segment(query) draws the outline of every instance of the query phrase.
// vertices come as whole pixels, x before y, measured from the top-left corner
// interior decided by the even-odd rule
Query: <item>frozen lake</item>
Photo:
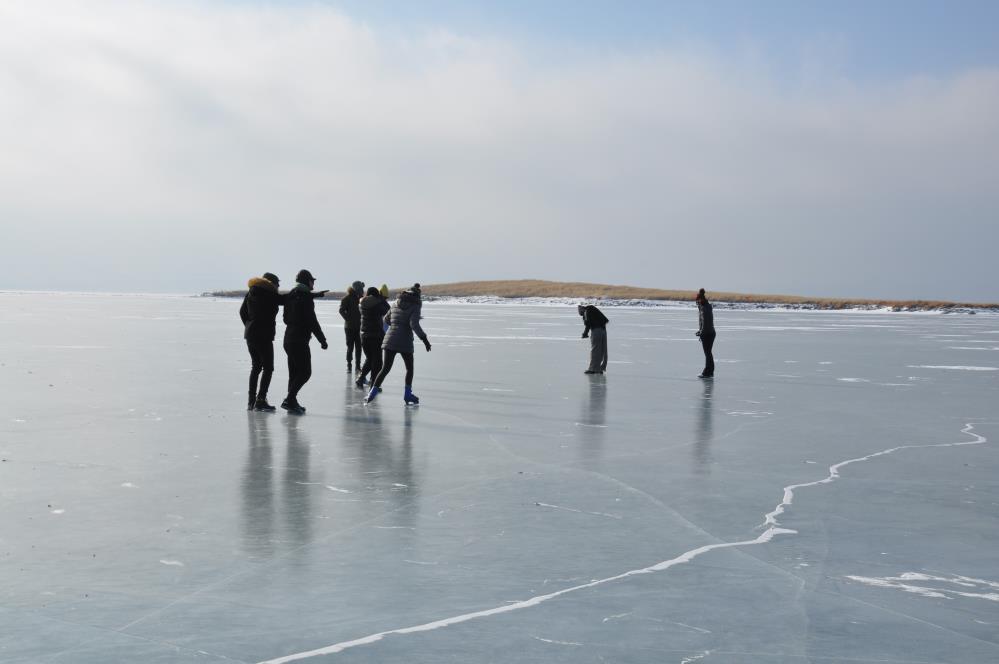
[[[345,371],[341,325],[334,301],[316,305],[332,347],[324,353],[313,342],[314,376],[299,396],[307,416],[245,412],[248,362],[235,300],[141,296],[0,294],[0,662],[18,662],[664,662],[687,663],[916,662],[999,662],[999,318],[987,315],[750,312],[717,310],[716,380],[701,382],[696,310],[608,309],[610,366],[606,376],[584,376],[588,346],[572,308],[426,304],[423,324],[434,346],[416,356],[417,409],[402,405],[402,363],[398,363],[377,402],[367,407]],[[271,402],[282,398],[287,374],[279,341]]]

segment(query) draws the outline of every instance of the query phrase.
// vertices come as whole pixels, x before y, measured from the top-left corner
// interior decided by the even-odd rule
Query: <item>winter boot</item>
[[[365,399],[365,403],[371,403],[383,389],[377,386],[372,386],[368,394]]]
[[[411,386],[407,385],[405,388],[404,401],[406,404],[415,405],[419,405],[419,398],[414,394],[412,392]]]
[[[295,411],[296,409],[302,411],[296,414],[301,414],[305,412],[306,408],[297,402],[297,398],[291,399],[286,397],[281,404],[280,407],[291,412]]]
[[[277,409],[268,403],[265,397],[258,397],[255,401],[254,410],[261,412],[273,412]]]
[[[248,403],[247,410],[251,412],[254,408],[256,400],[255,394],[251,391],[248,396]]]
[[[366,384],[365,376],[362,374],[357,377],[355,381],[355,386],[360,389],[364,388]]]

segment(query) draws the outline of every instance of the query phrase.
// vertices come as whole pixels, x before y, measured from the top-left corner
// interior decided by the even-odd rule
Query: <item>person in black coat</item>
[[[284,311],[283,316],[286,327],[284,339],[284,348],[288,357],[289,378],[288,387],[288,395],[280,406],[294,414],[303,414],[306,409],[297,402],[297,394],[312,375],[310,343],[313,334],[318,339],[323,350],[328,348],[327,340],[316,317],[314,301],[315,295],[312,290],[316,280],[309,271],[302,269],[296,276],[296,286],[284,297]]]
[[[359,303],[364,293],[364,283],[360,281],[354,281],[340,303],[339,312],[344,320],[344,327],[346,346],[347,373],[352,373],[352,358],[356,360],[356,366],[359,372],[361,368],[362,343],[361,332],[361,312]]]
[[[608,358],[606,326],[610,320],[595,306],[579,304],[577,308],[578,313],[583,318],[584,328],[582,338],[590,338],[591,344],[589,367],[583,373],[588,374],[603,374],[606,370]]]
[[[278,293],[279,280],[277,276],[269,272],[260,277],[252,277],[247,284],[249,289],[242,302],[239,312],[244,328],[244,336],[251,359],[251,370],[249,378],[248,410],[272,412],[276,409],[267,402],[267,394],[274,368],[274,357],[273,344],[276,328],[276,317],[284,296]]]
[[[716,335],[713,320],[713,313],[712,306],[706,297],[705,291],[702,287],[695,298],[699,312],[699,330],[695,333],[700,339],[705,357],[705,366],[698,378],[713,378],[715,368],[712,350]]]
[[[369,287],[365,295],[360,302],[360,308],[361,316],[360,329],[361,342],[365,357],[365,361],[355,382],[356,387],[364,389],[365,384],[365,377],[370,373],[372,380],[379,374],[382,366],[382,359],[381,346],[385,333],[384,317],[390,310],[390,304],[377,288]]]

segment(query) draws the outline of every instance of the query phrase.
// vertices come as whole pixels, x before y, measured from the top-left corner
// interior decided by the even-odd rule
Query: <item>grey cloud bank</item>
[[[0,142],[0,219],[5,288],[194,292],[240,286],[248,276],[271,269],[287,280],[303,265],[315,271],[321,287],[341,287],[356,278],[393,284],[496,278],[551,278],[653,286],[841,296],[999,300],[999,280],[991,253],[998,243],[999,67],[970,70],[946,78],[915,76],[873,86],[830,77],[788,87],[762,63],[668,50],[576,52],[557,60],[515,42],[466,37],[441,30],[407,34],[378,30],[319,6],[57,3],[0,7]]]

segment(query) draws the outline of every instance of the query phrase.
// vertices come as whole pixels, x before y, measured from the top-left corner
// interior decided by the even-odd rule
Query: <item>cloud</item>
[[[999,166],[999,69],[859,84],[839,76],[795,86],[758,62],[743,64],[721,56],[671,50],[557,53],[500,38],[472,38],[437,28],[408,33],[376,29],[321,5],[66,2],[5,4],[0,10],[5,38],[0,44],[0,221],[19,246],[0,250],[3,260],[16,267],[49,263],[49,273],[90,274],[97,289],[142,266],[151,290],[198,290],[241,283],[246,276],[280,264],[287,272],[306,264],[346,282],[377,265],[388,274],[366,278],[404,283],[496,277],[550,277],[683,287],[706,283],[716,288],[854,294],[963,296],[969,284],[994,276],[974,261],[979,243],[999,240],[994,222]],[[939,251],[947,240],[970,242],[964,256]],[[180,254],[189,268],[181,280],[175,267]],[[940,263],[939,274],[925,267],[929,257]],[[896,292],[873,293],[871,283]]]

